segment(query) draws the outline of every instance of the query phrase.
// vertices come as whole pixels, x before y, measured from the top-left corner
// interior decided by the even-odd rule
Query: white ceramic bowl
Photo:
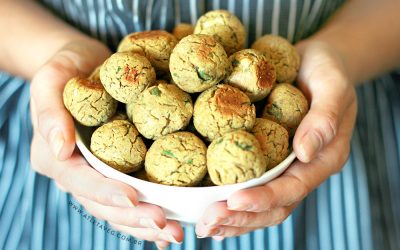
[[[158,205],[164,209],[167,218],[190,224],[196,223],[201,217],[207,206],[214,202],[219,201],[226,200],[230,195],[239,190],[263,184],[268,182],[282,174],[286,169],[295,159],[295,155],[293,151],[287,158],[274,168],[268,171],[260,177],[246,182],[235,184],[222,186],[200,187],[180,187],[163,185],[149,182],[138,179],[118,171],[104,163],[94,156],[89,150],[90,140],[92,129],[76,124],[76,143],[82,154],[91,166],[105,176],[125,183],[135,188],[140,196],[138,200]]]

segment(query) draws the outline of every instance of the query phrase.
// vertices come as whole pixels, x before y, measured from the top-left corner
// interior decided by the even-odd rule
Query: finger
[[[124,207],[133,207],[138,203],[136,191],[130,186],[124,183],[112,179],[106,178],[94,169],[88,165],[84,158],[80,155],[78,151],[74,151],[73,155],[66,161],[59,161],[50,153],[50,149],[45,146],[40,147],[40,145],[46,145],[43,138],[40,136],[34,136],[32,143],[36,145],[31,147],[31,159],[32,167],[37,171],[53,179],[65,189],[69,192],[87,198],[104,205]],[[50,161],[54,165],[48,166]]]
[[[282,176],[264,185],[247,189],[237,191],[227,199],[227,203],[230,210],[240,211],[261,212],[268,211],[277,207],[288,206],[305,198],[307,194],[311,191],[309,186],[304,182],[295,176],[288,174],[283,174]]]
[[[107,206],[128,207],[133,208],[138,204],[136,191],[130,186],[119,181],[107,178],[88,165],[80,155],[75,152],[71,158],[71,161],[65,162],[61,162],[60,166],[54,170],[54,178],[70,192],[76,195],[81,196]]]
[[[35,128],[51,147],[53,155],[60,160],[66,160],[72,153],[75,146],[74,124],[73,119],[64,106],[62,100],[63,100],[62,95],[65,83],[72,77],[78,74],[78,70],[70,66],[68,61],[63,57],[55,57],[36,74],[32,81],[31,89],[33,108],[33,122],[37,127]]]
[[[175,221],[167,221],[167,225],[161,230],[150,229],[146,228],[134,228],[112,223],[108,223],[118,230],[134,236],[135,237],[150,241],[167,241],[172,243],[181,244],[183,240],[183,230],[179,224]]]
[[[207,237],[211,237],[216,240],[223,240],[226,236],[226,238],[231,237],[239,236],[256,230],[259,228],[245,227],[239,227],[223,226],[219,226],[212,230],[212,235],[207,236]]]
[[[279,207],[266,212],[241,212],[233,211],[228,209],[225,202],[220,202],[212,204],[206,211],[207,216],[202,219],[196,226],[196,231],[200,234],[210,230],[215,227],[223,225],[227,226],[246,227],[263,227],[268,226],[275,225],[280,223],[288,217],[291,212],[298,203],[292,205],[287,207]]]
[[[305,196],[319,185],[331,175],[341,169],[347,159],[349,152],[349,141],[351,137],[352,130],[355,119],[355,102],[346,112],[348,119],[344,120],[338,135],[332,143],[319,153],[318,157],[309,163],[303,163],[299,161],[295,161],[281,176],[262,186],[247,189],[236,192],[228,198],[227,203],[230,210],[243,211],[257,212],[266,211],[283,206],[288,206],[302,200]]]
[[[293,143],[294,150],[299,160],[306,162],[310,162],[320,150],[330,143],[337,134],[339,126],[343,118],[344,111],[347,109],[355,97],[355,93],[354,88],[350,85],[348,80],[344,75],[340,65],[332,65],[335,63],[333,59],[317,58],[312,58],[303,58],[303,64],[299,73],[298,81],[300,89],[307,94],[311,102],[309,111],[300,124],[296,132]],[[325,65],[322,67],[316,63]],[[306,56],[311,53],[305,53]],[[328,62],[323,61],[328,59]],[[312,52],[315,54],[318,52]]]
[[[158,250],[163,250],[167,248],[170,243],[166,241],[156,241],[155,243]]]
[[[45,65],[41,68],[32,80],[31,89],[32,101],[33,105],[32,110],[32,117],[34,126],[51,146],[54,154],[59,160],[65,160],[72,154],[74,147],[75,139],[73,119],[64,107],[62,95],[64,86],[70,78],[79,75],[87,75],[109,55],[109,50],[97,42],[81,43],[77,42],[69,44],[61,50]],[[97,48],[99,51],[92,51]]]
[[[165,215],[163,211],[160,207],[146,203],[139,203],[136,207],[132,208],[126,208],[107,206],[102,205],[91,200],[85,198],[81,196],[74,196],[85,208],[89,212],[96,217],[103,220],[106,220],[113,223],[122,225],[130,227],[149,228],[160,230],[165,227],[166,223]]]

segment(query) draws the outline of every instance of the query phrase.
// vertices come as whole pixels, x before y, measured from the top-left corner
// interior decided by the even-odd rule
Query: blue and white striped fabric
[[[380,78],[358,89],[359,109],[357,124],[353,138],[351,155],[342,172],[333,176],[307,197],[283,224],[219,242],[208,239],[197,239],[193,227],[185,227],[185,239],[182,245],[173,245],[170,249],[230,249],[326,249],[331,250],[356,249],[398,249],[400,245],[400,97],[400,74],[395,73]],[[70,196],[57,189],[54,182],[33,172],[29,166],[29,150],[32,132],[29,110],[29,87],[27,82],[4,73],[0,74],[0,249],[156,249],[153,244],[119,234],[111,229],[107,224],[92,217]],[[266,33],[280,34],[294,43],[312,34],[340,5],[342,1],[304,0],[245,0],[241,1],[227,0],[204,1],[154,0],[143,1],[107,0],[45,0],[41,1],[59,16],[75,26],[115,48],[122,36],[130,32],[151,29],[171,29],[176,23],[185,22],[194,23],[201,14],[211,9],[227,9],[235,13],[243,22],[249,33],[249,44],[256,38]]]

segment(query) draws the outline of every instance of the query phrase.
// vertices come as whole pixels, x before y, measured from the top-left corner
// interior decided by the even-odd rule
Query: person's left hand
[[[298,159],[279,177],[264,185],[239,191],[230,196],[227,201],[214,203],[206,210],[202,218],[196,225],[196,233],[199,238],[212,237],[217,240],[221,240],[225,237],[237,236],[254,230],[282,223],[299,203],[304,198],[330,176],[340,171],[348,158],[350,147],[350,141],[355,121],[357,105],[354,87],[349,81],[340,55],[325,43],[305,41],[296,46],[302,57],[302,62],[297,81],[299,86],[310,102],[310,110],[301,123],[296,132],[293,143],[294,150]]]

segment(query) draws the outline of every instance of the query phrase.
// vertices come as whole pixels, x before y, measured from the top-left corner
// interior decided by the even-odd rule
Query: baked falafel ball
[[[181,23],[177,25],[176,25],[173,30],[172,33],[178,40],[180,40],[185,37],[189,35],[193,34],[194,30],[194,26],[190,24],[186,23]]]
[[[252,102],[258,101],[266,97],[270,92],[275,84],[276,79],[276,75],[274,67],[260,51],[250,49],[246,49],[237,52],[230,56],[230,61],[232,65],[232,70],[230,75],[225,80],[226,83],[238,88],[247,94]]]
[[[308,111],[308,102],[307,100],[301,91],[292,85],[287,83],[281,83],[276,85],[269,96],[268,95],[267,103],[263,111],[262,117],[274,121],[278,123],[287,129],[291,138],[294,135],[297,128],[304,117]]]
[[[91,139],[90,148],[91,152],[102,161],[115,169],[124,173],[128,173],[136,171],[141,168],[146,154],[146,147],[137,130],[134,125],[127,121],[123,120],[114,120],[96,129],[92,135]]]
[[[209,146],[207,152],[207,164],[208,172],[213,183],[220,185],[233,184],[247,181],[251,179],[260,177],[266,170],[266,165],[265,158],[261,150],[261,147],[254,135],[242,130],[237,130],[226,134],[221,137],[214,140]]]
[[[241,22],[236,16],[229,12],[225,10],[214,10],[206,13],[199,18],[197,22],[194,30],[194,34],[204,34],[213,36],[224,48],[227,54],[230,55],[244,48],[246,36],[246,32],[244,26]]]
[[[145,169],[149,180],[157,183],[176,186],[194,186],[201,182],[207,171],[206,158],[207,148],[200,138],[189,132],[177,132],[158,138],[149,149],[145,161]]]
[[[115,114],[117,107],[117,101],[112,98],[106,91],[100,81],[85,79],[87,78],[74,77],[68,81],[64,88],[63,95],[63,101],[66,108],[77,121],[83,125],[88,126],[97,126],[105,122]]]
[[[292,83],[296,79],[300,66],[300,57],[297,51],[293,45],[289,41],[282,37],[275,35],[266,35],[256,40],[250,48],[258,50],[264,53],[269,61],[274,65],[276,72],[276,79],[278,83]]]
[[[158,84],[160,85],[150,87],[141,93],[136,100],[127,104],[127,112],[132,121],[143,136],[148,139],[155,139],[161,136],[183,129],[188,125],[193,113],[193,105],[190,95],[179,89],[176,85],[170,84]]]
[[[132,33],[124,37],[120,43],[117,50],[119,52],[124,52],[129,51],[141,54],[147,58],[155,69],[156,71],[160,71],[169,72],[169,58],[171,53],[173,49],[176,45],[178,41],[175,36],[166,31],[160,30],[152,30],[150,31],[145,31]]]
[[[287,131],[284,127],[273,121],[267,119],[261,118],[257,118],[254,126],[251,132],[257,139],[260,143],[261,149],[266,159],[267,165],[267,170],[271,169],[277,165],[281,162],[288,156],[289,150],[289,136]]]
[[[223,48],[213,37],[206,35],[198,35],[190,35],[184,38],[177,44],[172,53],[170,59],[170,69],[173,80],[173,82],[183,90],[189,93],[201,92],[215,85],[225,78],[230,73],[230,63],[226,53]]]
[[[89,80],[100,81],[101,81],[100,78],[100,70],[102,65],[98,65],[100,66],[96,67],[88,78]]]
[[[100,78],[103,85],[107,92],[115,99],[123,103],[127,103],[133,101],[137,96],[140,93],[149,86],[153,84],[156,79],[156,75],[154,70],[147,58],[141,55],[130,52],[117,52],[107,59],[103,64],[100,70]]]
[[[117,111],[108,121],[109,122],[116,120],[124,120],[129,121],[128,117],[126,113],[121,111]]]
[[[206,140],[211,141],[231,131],[239,129],[247,130],[251,130],[254,124],[256,117],[255,107],[251,103],[247,95],[238,89],[226,84],[220,84],[209,89],[200,94],[196,101],[194,106],[193,121],[196,129]]]

